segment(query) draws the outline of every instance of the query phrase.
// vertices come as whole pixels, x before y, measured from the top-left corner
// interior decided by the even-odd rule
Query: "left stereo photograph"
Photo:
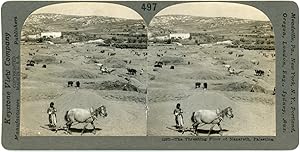
[[[21,69],[20,132],[20,136],[81,136],[146,136],[147,131],[146,108],[146,67],[147,29],[141,16],[130,8],[118,4],[100,3],[77,2],[48,5],[35,11],[26,19],[21,32],[21,43],[20,47]]]

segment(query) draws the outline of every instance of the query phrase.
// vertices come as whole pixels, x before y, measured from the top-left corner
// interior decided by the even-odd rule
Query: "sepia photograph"
[[[71,135],[78,136],[82,135],[87,136],[146,136],[146,85],[147,75],[146,66],[147,30],[143,20],[135,11],[122,5],[103,3],[96,3],[78,2],[76,3],[65,3],[46,6],[34,11],[26,20],[23,26],[21,34],[21,101],[20,132],[21,136],[62,136]]]
[[[241,4],[217,2],[193,2],[173,5],[162,10],[153,18],[148,28],[148,48],[149,52],[148,63],[149,80],[148,85],[148,91],[147,136],[153,136],[242,136],[276,136],[275,85],[275,57],[274,34],[271,22],[263,12],[253,7]]]
[[[20,132],[21,136],[276,136],[275,87],[275,51],[273,27],[268,17],[261,11],[248,5],[222,2],[194,2],[178,4],[167,7],[154,16],[149,25],[145,23],[143,18],[135,11],[122,5],[105,3],[72,2],[46,6],[34,11],[26,20],[21,31],[21,77]]]

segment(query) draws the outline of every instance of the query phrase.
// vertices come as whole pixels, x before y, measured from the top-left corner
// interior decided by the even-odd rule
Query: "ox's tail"
[[[64,117],[64,120],[68,122],[69,121],[68,114],[69,111],[67,111]]]
[[[191,118],[191,120],[194,124],[196,121],[194,117],[195,113],[196,112],[193,112]]]

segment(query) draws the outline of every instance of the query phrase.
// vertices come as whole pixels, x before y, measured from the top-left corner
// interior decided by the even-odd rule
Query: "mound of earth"
[[[250,61],[243,58],[239,58],[235,60],[230,63],[231,66],[241,69],[255,69],[255,65]]]
[[[138,91],[139,92],[143,93],[147,93],[147,86],[146,88],[145,84],[142,83],[138,80],[134,78],[130,78],[129,80],[129,84],[134,86],[137,87]]]
[[[93,55],[92,58],[92,59],[97,60],[102,59],[106,59],[107,57],[100,54],[95,54],[97,55]]]
[[[241,91],[245,91],[250,92],[252,90],[254,92],[267,93],[267,90],[261,86],[257,84],[253,84],[246,82],[231,82],[233,83],[228,83],[223,85],[216,88],[217,90],[226,91],[234,91],[236,92]]]
[[[47,64],[56,63],[56,58],[52,56],[38,55],[36,55],[32,57],[32,60],[36,62],[34,63],[46,63]]]
[[[224,61],[219,60],[214,63],[212,64],[217,65],[225,65],[227,63]]]
[[[155,75],[153,74],[148,73],[148,76],[149,80],[155,80]]]
[[[97,59],[90,59],[86,62],[84,63],[88,64],[91,64],[100,63]]]
[[[175,57],[167,56],[163,56],[162,58],[161,56],[160,62],[163,62],[165,64],[174,64],[175,65],[184,64],[184,59],[181,57]]]
[[[97,78],[98,76],[98,75],[85,70],[78,69],[74,69],[72,70],[66,70],[60,73],[56,74],[59,77],[67,78],[78,79],[90,79]]]
[[[110,67],[115,68],[125,68],[126,66],[123,60],[122,60],[115,58],[108,58],[110,59],[106,59],[104,62],[104,64],[105,64]]]
[[[86,85],[82,86],[87,89],[100,90],[115,90],[132,91],[146,93],[146,88],[142,83],[135,79],[131,78],[129,81],[121,80],[109,80],[100,82],[85,82],[85,84],[89,83]]]

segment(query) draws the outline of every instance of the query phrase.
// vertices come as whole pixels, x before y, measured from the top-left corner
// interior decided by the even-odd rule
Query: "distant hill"
[[[131,29],[140,28],[143,24],[143,20],[135,20],[131,19],[117,18],[102,16],[76,16],[72,15],[52,14],[48,14],[33,14],[28,17],[25,22],[23,28],[23,34],[37,34],[41,32],[50,31],[82,31],[94,33],[108,32],[119,31],[123,32]]]
[[[243,33],[250,33],[254,31],[258,32],[267,33],[273,32],[270,30],[272,25],[270,21],[259,21],[246,19],[242,19],[229,17],[204,17],[184,15],[164,15],[162,16],[157,16],[152,19],[149,30],[154,33],[161,35],[170,33],[181,32],[191,33],[192,32],[208,32],[212,33],[216,32],[225,34],[232,33],[242,32]]]

